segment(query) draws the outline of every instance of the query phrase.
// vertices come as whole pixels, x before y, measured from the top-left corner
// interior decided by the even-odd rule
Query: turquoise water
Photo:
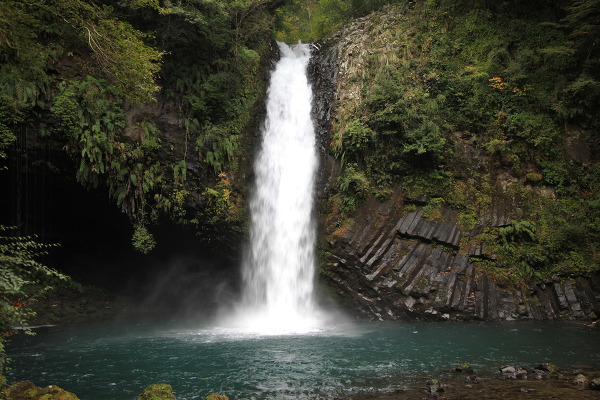
[[[36,336],[16,339],[8,348],[13,370],[8,374],[9,380],[30,379],[39,386],[55,384],[75,393],[83,400],[134,400],[147,385],[154,383],[170,383],[179,400],[200,399],[212,392],[219,392],[236,399],[328,398],[341,393],[356,393],[405,387],[426,374],[434,374],[462,363],[470,363],[478,372],[494,372],[500,365],[515,364],[530,367],[542,362],[550,362],[566,367],[577,365],[600,366],[600,329],[587,328],[580,323],[528,322],[494,323],[388,323],[363,322],[345,324],[304,335],[270,336],[250,335],[230,329],[192,327],[172,323],[108,324],[48,328],[39,330]]]

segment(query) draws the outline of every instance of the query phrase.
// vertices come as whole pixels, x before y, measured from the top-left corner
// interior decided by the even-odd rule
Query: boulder
[[[527,371],[524,369],[520,367],[516,366],[505,366],[500,368],[500,371],[505,378],[512,379],[527,379]]]
[[[600,378],[598,378],[591,380],[589,383],[589,388],[593,390],[600,390]]]
[[[37,387],[31,381],[22,381],[14,384],[5,390],[5,395],[8,400],[79,400],[77,396],[57,386],[51,385],[44,388]]]
[[[577,374],[573,380],[573,383],[579,385],[584,386],[588,386],[589,382],[589,380],[586,376],[582,374]]]
[[[531,372],[534,378],[538,380],[541,380],[547,377],[547,372],[542,370],[537,369],[533,369]]]
[[[500,367],[500,371],[503,375],[507,375],[514,374],[516,371],[516,367],[512,366],[503,366],[505,367]]]
[[[215,393],[209,394],[211,395],[206,396],[205,400],[229,400],[228,396],[223,395]]]
[[[457,372],[462,373],[473,374],[474,372],[473,368],[468,364],[462,364],[454,368],[454,371]]]
[[[428,391],[433,394],[438,393],[444,392],[445,390],[445,385],[442,384],[439,380],[435,379],[430,379],[427,383],[429,387]]]
[[[167,384],[154,384],[147,387],[144,391],[138,398],[138,400],[175,400],[176,398],[172,391],[172,387]]]
[[[555,365],[550,363],[542,363],[535,367],[535,369],[536,369],[550,373],[553,372],[559,372],[559,368]]]

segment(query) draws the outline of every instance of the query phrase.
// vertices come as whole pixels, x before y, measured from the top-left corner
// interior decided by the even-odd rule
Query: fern
[[[534,223],[526,220],[522,220],[520,221],[512,221],[509,226],[499,228],[498,231],[499,236],[504,244],[507,245],[510,243],[518,241],[536,241],[536,227]]]

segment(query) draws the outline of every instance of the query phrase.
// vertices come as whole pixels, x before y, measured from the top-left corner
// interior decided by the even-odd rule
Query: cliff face
[[[517,283],[513,285],[498,284],[477,266],[477,262],[493,255],[486,255],[484,245],[463,245],[471,233],[461,230],[456,224],[452,210],[445,210],[442,221],[431,221],[423,217],[422,206],[411,207],[400,193],[385,202],[370,199],[359,211],[353,223],[342,232],[336,232],[330,223],[325,226],[329,239],[325,245],[326,251],[322,273],[356,315],[376,319],[422,318],[427,319],[491,320],[580,318],[597,318],[600,302],[598,280],[577,276],[545,282],[534,281]],[[492,224],[499,226],[510,220],[499,210],[489,215]]]
[[[522,204],[511,191],[523,179],[498,166],[493,159],[474,145],[468,132],[453,132],[447,139],[452,141],[452,152],[446,163],[454,167],[457,185],[477,186],[482,183],[473,177],[479,174],[492,177],[485,204],[477,204],[477,218],[473,224],[465,224],[458,209],[447,204],[444,192],[423,195],[407,189],[401,182],[394,183],[386,196],[366,195],[350,216],[339,211],[333,199],[341,190],[338,183],[344,171],[343,158],[334,156],[333,143],[348,110],[359,108],[364,101],[364,82],[370,72],[366,66],[373,58],[385,58],[400,63],[392,54],[398,54],[398,45],[410,53],[410,33],[399,29],[407,15],[396,8],[388,8],[380,12],[353,22],[332,38],[319,43],[320,49],[314,56],[310,71],[317,94],[314,111],[321,148],[321,173],[317,192],[320,200],[321,240],[321,277],[327,281],[338,300],[354,315],[374,319],[493,320],[583,318],[597,318],[600,313],[600,280],[589,275],[570,274],[547,279],[499,276],[483,266],[495,263],[498,257],[489,245],[489,233],[513,227],[523,216]],[[557,193],[547,185],[526,185],[526,192],[554,199]],[[431,202],[435,198],[445,200],[438,204]]]

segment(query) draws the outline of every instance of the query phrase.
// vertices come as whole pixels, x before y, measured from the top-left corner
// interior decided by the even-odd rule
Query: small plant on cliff
[[[141,252],[145,254],[149,253],[156,246],[156,242],[153,236],[147,229],[145,225],[139,224],[135,228],[134,233],[132,237],[132,243],[134,248]]]
[[[370,188],[368,180],[362,171],[361,172],[356,164],[352,163],[345,166],[343,174],[337,179],[337,185],[340,191],[339,196],[341,200],[341,211],[345,214],[351,214],[356,210],[360,202],[368,196]]]

